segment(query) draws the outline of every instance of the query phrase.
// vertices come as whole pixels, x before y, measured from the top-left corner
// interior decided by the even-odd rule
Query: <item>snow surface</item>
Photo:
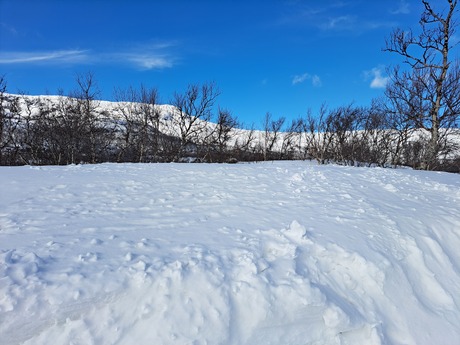
[[[194,164],[112,164],[45,167],[0,167],[0,344],[307,344],[460,344],[460,175],[419,171],[313,165],[304,161],[232,165]]]

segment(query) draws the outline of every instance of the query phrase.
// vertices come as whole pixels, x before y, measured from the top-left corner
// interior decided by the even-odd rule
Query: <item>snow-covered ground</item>
[[[183,164],[111,164],[56,167],[0,167],[0,344],[252,344],[437,344],[460,344],[460,175],[391,169],[318,166],[304,161],[229,165]]]

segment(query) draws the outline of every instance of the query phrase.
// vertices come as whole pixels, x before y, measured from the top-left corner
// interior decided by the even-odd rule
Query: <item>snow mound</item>
[[[303,162],[279,162],[266,164],[211,165],[153,164],[106,164],[89,166],[0,168],[0,176],[4,182],[0,202],[0,344],[404,344],[457,344],[460,337],[460,216],[458,212],[460,197],[460,178],[456,175],[406,170],[362,169],[334,166],[318,166]]]

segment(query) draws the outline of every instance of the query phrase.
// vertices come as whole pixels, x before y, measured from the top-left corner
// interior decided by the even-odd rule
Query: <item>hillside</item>
[[[367,344],[433,344],[456,345],[460,336],[460,215],[460,180],[458,175],[402,169],[358,168],[331,165],[321,166],[305,162],[279,162],[233,165],[203,164],[115,164],[28,167],[1,167],[2,192],[0,196],[0,345],[27,344],[229,344]]]
[[[259,130],[253,125],[246,129],[229,110],[213,108],[213,100],[204,86],[202,90],[194,88],[185,95],[177,96],[175,106],[156,104],[156,94],[153,90],[150,98],[144,95],[145,102],[111,102],[60,96],[37,96],[2,94],[0,111],[2,126],[0,140],[0,165],[56,165],[111,162],[220,162],[276,160],[311,159],[323,164],[333,162],[344,165],[387,166],[407,166],[429,170],[460,171],[460,131],[455,126],[441,129],[435,160],[429,161],[430,134],[428,130],[414,127],[409,123],[402,122],[398,124],[393,115],[380,109],[357,107],[351,105],[332,109],[323,108],[317,115],[308,114],[287,121],[285,117],[276,118],[267,113],[259,125]]]

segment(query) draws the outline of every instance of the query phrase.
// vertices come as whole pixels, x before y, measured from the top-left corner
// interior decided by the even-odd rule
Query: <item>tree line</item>
[[[0,165],[41,164],[68,164],[110,162],[178,162],[184,161],[225,162],[285,159],[313,159],[322,164],[333,162],[346,165],[409,166],[422,169],[460,171],[460,134],[459,130],[460,98],[460,65],[458,59],[451,59],[456,22],[453,18],[458,0],[446,0],[446,10],[435,11],[428,0],[421,0],[424,9],[417,34],[410,30],[395,29],[387,40],[385,50],[402,56],[405,64],[388,70],[389,81],[383,97],[373,100],[370,106],[362,107],[351,104],[332,109],[325,105],[316,113],[309,112],[288,123],[284,117],[275,118],[268,112],[262,120],[262,130],[243,129],[237,118],[227,109],[215,106],[220,92],[214,83],[190,84],[184,92],[174,94],[168,106],[160,106],[158,89],[141,86],[115,90],[114,97],[116,102],[108,106],[102,106],[93,73],[76,76],[76,90],[66,95],[62,91],[52,97],[32,97],[7,93],[6,77],[0,77]]]
[[[214,84],[191,85],[182,93],[175,93],[169,105],[159,105],[159,94],[157,89],[144,87],[115,90],[115,102],[110,103],[97,100],[98,93],[93,75],[89,73],[76,78],[77,90],[67,95],[34,97],[6,93],[6,79],[0,79],[0,114],[1,118],[0,165],[54,165],[107,162],[182,162],[187,161],[222,162],[307,159],[323,164],[331,162],[347,165],[373,165],[382,167],[403,165],[426,169],[430,138],[429,132],[412,124],[403,113],[390,111],[387,103],[382,99],[373,101],[371,107],[359,107],[352,104],[332,109],[325,105],[316,113],[310,112],[289,122],[283,117],[275,117],[268,112],[263,119],[261,130],[243,129],[237,118],[228,110],[220,107],[213,113],[219,92]],[[436,169],[455,171],[459,170],[460,134],[454,126],[440,130]]]

